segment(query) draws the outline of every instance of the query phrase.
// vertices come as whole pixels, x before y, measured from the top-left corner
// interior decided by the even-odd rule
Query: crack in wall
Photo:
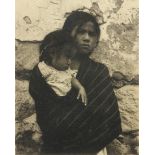
[[[41,43],[43,41],[33,40],[24,40],[16,39],[14,40],[20,43]]]

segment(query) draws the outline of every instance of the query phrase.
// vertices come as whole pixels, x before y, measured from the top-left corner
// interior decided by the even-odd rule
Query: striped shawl
[[[37,66],[33,68],[32,75],[30,81],[29,87],[29,91],[35,102],[37,117],[37,121],[42,131],[43,135],[44,149],[50,152],[84,152],[88,153],[89,152],[93,153],[97,152],[103,148],[112,141],[120,134],[121,130],[121,125],[120,114],[118,108],[117,100],[112,87],[111,81],[107,67],[88,58],[84,58],[80,65],[78,73],[77,78],[81,83],[85,87],[88,99],[88,105],[86,106],[79,100],[76,99],[77,95],[77,91],[73,88],[71,90],[66,96],[62,97],[57,96],[53,90],[47,84],[43,78]]]

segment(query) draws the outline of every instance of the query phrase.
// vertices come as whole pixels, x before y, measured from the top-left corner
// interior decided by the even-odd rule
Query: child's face
[[[69,67],[71,63],[71,61],[68,57],[63,54],[59,56],[55,56],[52,61],[52,63],[53,67],[54,67],[58,70],[63,70],[61,71],[66,70],[69,68]]]
[[[58,70],[63,70],[61,71],[66,70],[69,68],[69,67],[71,63],[71,59],[75,54],[77,50],[77,49],[69,45],[64,45],[60,51],[61,52],[57,54],[55,53],[52,58],[52,62],[51,62],[53,67],[57,69]]]

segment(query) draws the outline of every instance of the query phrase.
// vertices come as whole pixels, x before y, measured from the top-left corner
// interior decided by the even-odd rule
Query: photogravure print
[[[138,0],[129,1],[125,0],[114,0],[110,1],[106,0],[80,0],[76,1],[68,0],[41,0],[37,1],[23,0],[16,0],[16,61],[16,136],[16,154],[26,155],[27,154],[44,154],[48,152],[55,154],[66,154],[70,153],[75,154],[91,154],[126,155],[131,154],[138,155],[139,131],[138,122],[138,89],[139,85],[138,76],[138,29],[139,25]],[[71,71],[59,75],[59,71],[45,69],[47,64],[40,63],[40,72],[34,68],[41,60],[46,61],[45,58],[49,58],[48,52],[53,50],[56,47],[56,51],[62,53],[66,56],[67,66],[67,71],[74,60],[74,56],[77,63],[77,56],[81,62],[75,70],[75,65],[71,66]],[[56,101],[44,87],[51,80],[55,79],[51,88],[55,87],[60,88],[59,82],[62,83],[63,91],[62,93],[54,91],[58,96],[64,96],[69,92],[71,88],[75,89],[71,95],[77,102],[68,103],[69,99],[59,101],[67,105],[62,105],[57,100],[54,104],[51,100]],[[95,18],[100,29],[100,34],[95,25],[88,22],[86,17],[82,15],[78,15],[77,20],[75,16],[67,26],[63,26],[65,22],[74,11],[84,12],[89,14]],[[119,117],[113,115],[117,110],[108,113],[109,108],[113,106],[114,101],[116,95],[120,115],[122,132],[119,129]],[[50,109],[50,104],[53,104],[49,115],[46,110],[47,117],[44,120],[45,113],[40,110],[37,111],[38,99],[44,105],[39,109]],[[111,83],[115,95],[107,102],[109,96],[111,96],[111,91],[108,92],[106,88],[110,89]],[[82,108],[88,109],[84,116],[80,116]],[[77,104],[81,105],[73,113],[70,107],[74,108]],[[49,132],[43,138],[44,126]],[[44,78],[39,77],[32,79],[33,75],[37,75],[41,74]],[[56,62],[63,66],[60,56]],[[89,55],[90,60],[85,59],[81,61],[85,55]],[[46,41],[45,38],[50,33],[50,41]],[[55,54],[52,53],[51,60],[52,66]],[[73,77],[77,85],[70,83]],[[80,118],[75,124],[74,122],[79,114]],[[109,129],[114,125],[115,132]],[[97,79],[103,71],[104,76]],[[58,109],[51,115],[53,108]],[[96,42],[89,39],[95,37]],[[39,114],[39,121],[38,123],[36,119]],[[75,139],[76,134],[81,138]],[[39,92],[39,85],[43,88]],[[80,128],[86,120],[85,126]],[[103,80],[109,77],[110,81]],[[52,133],[60,136],[51,136]],[[79,56],[79,51],[81,51],[82,56]],[[46,140],[47,146],[43,147]],[[50,150],[46,147],[55,148]],[[48,123],[53,125],[47,127]],[[61,32],[60,28],[66,31]],[[101,119],[106,116],[108,119]],[[62,133],[65,138],[61,138]],[[40,93],[42,96],[36,96]],[[90,103],[95,104],[93,107]],[[55,127],[60,124],[59,128]],[[79,20],[79,16],[83,18]],[[78,40],[82,40],[79,44]],[[62,68],[58,70],[66,70]],[[105,126],[99,130],[101,126]],[[83,39],[83,36],[88,38]],[[46,138],[47,135],[51,138]],[[57,30],[59,32],[53,33]],[[30,80],[32,84],[30,87]],[[113,121],[106,121],[111,119]],[[46,84],[43,84],[43,80]],[[74,144],[72,147],[70,144]],[[68,117],[72,113],[72,115]]]

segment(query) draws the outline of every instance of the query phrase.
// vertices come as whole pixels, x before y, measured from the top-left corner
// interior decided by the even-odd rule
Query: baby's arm
[[[81,84],[76,78],[72,77],[71,83],[73,87],[79,91],[78,94],[77,98],[78,100],[81,96],[82,101],[86,106],[87,104],[87,97],[85,89]]]

